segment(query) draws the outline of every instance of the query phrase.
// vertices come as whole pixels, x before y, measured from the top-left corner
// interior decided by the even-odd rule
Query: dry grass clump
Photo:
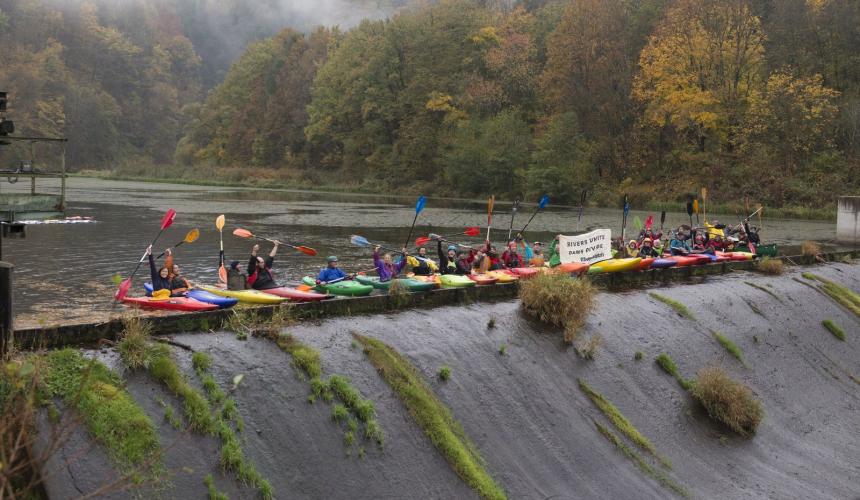
[[[587,360],[593,360],[599,347],[602,345],[603,337],[599,334],[595,334],[586,339],[582,339],[577,342],[575,348],[580,357]]]
[[[757,270],[765,274],[774,275],[778,275],[782,274],[784,268],[782,260],[766,257],[758,262],[757,266]]]
[[[711,418],[718,420],[742,436],[749,437],[755,434],[756,429],[763,418],[764,412],[761,404],[754,396],[751,390],[743,384],[731,379],[721,367],[708,367],[699,371],[697,378],[691,390],[692,396],[704,406]]]
[[[821,247],[816,243],[810,240],[805,240],[801,245],[801,251],[802,255],[807,256],[815,256],[821,254]]]
[[[595,289],[587,279],[573,279],[563,274],[547,273],[542,273],[529,280],[521,281],[520,292],[520,297],[523,309],[529,314],[542,321],[565,328],[564,341],[571,344],[576,338],[588,315],[593,310]]]

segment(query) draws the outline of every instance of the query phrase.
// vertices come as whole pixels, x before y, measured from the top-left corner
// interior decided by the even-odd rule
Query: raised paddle
[[[692,217],[694,209],[693,205],[693,201],[692,198],[688,198],[686,209],[690,222],[690,224],[691,228],[693,224],[692,221]]]
[[[129,277],[120,284],[115,296],[115,301],[120,301],[126,297],[131,286],[132,280],[134,276],[139,269],[143,261],[146,260],[147,253],[145,251],[135,268]],[[151,246],[155,245],[155,244],[165,230],[171,226],[176,215],[176,211],[172,208],[167,210],[161,221],[160,230],[150,245]]]
[[[548,195],[544,195],[539,201],[537,208],[528,221],[524,227],[519,232],[520,235],[524,235],[526,229],[530,224],[537,214],[549,204],[549,199]]]
[[[443,242],[451,243],[459,247],[463,248],[467,248],[471,249],[472,247],[470,246],[448,241],[445,236],[435,235],[437,234],[430,233],[429,237],[432,239],[438,239]]]
[[[253,234],[249,230],[238,228],[233,231],[233,235],[244,238],[254,238],[289,247],[310,256],[316,256],[318,252],[314,249],[309,247],[292,245],[287,243]]]
[[[350,242],[354,245],[362,247],[366,247],[375,246],[388,252],[399,254],[405,254],[400,250],[396,250],[376,244],[372,243],[365,238],[361,236],[357,235],[352,235],[350,238]]]
[[[489,242],[490,234],[493,208],[494,204],[494,194],[488,200],[488,219],[487,236],[486,238]]]
[[[480,229],[477,227],[468,227],[465,231],[457,233],[446,235],[440,236],[443,238],[447,238],[453,236],[457,236],[461,235],[470,236],[474,237],[480,235]],[[415,241],[416,247],[420,247],[425,245],[431,241],[436,236],[431,233],[430,235],[418,237]]]
[[[698,218],[699,210],[699,204],[698,199],[694,199],[692,207],[693,211],[696,215],[697,227],[699,224],[699,216]],[[691,226],[692,224],[692,218],[691,220]]]
[[[219,267],[218,271],[219,277],[222,282],[227,282],[227,272],[224,264],[223,235],[223,228],[225,224],[225,215],[221,214],[216,218],[215,225],[219,232],[219,244],[220,248],[219,253]]]
[[[415,206],[415,215],[408,235],[404,244],[404,247],[408,245],[417,220],[418,215],[420,214],[426,204],[427,200],[425,196],[421,195],[418,199]]]
[[[579,211],[577,223],[576,228],[576,232],[579,232],[579,229],[582,216],[583,215],[584,203],[586,199],[587,194],[587,190],[583,189],[581,193]]]
[[[659,230],[661,234],[663,231],[666,216],[666,212],[662,210],[661,215],[660,224],[660,228]]]
[[[516,198],[513,204],[511,212],[511,217],[508,236],[508,240],[509,242],[511,238],[513,225],[515,216],[519,206],[520,202],[519,198]]]
[[[622,244],[626,243],[625,242],[625,237],[627,221],[628,216],[629,212],[629,206],[628,195],[625,193],[623,201],[623,215],[621,235]]]
[[[707,194],[707,189],[704,187],[701,188],[702,207],[703,219],[706,224],[707,224],[706,206]]]
[[[185,243],[192,243],[198,239],[200,234],[199,229],[195,228],[188,232],[183,240],[174,245],[174,249],[180,246]],[[166,252],[163,252],[157,256],[156,260],[164,256]]]

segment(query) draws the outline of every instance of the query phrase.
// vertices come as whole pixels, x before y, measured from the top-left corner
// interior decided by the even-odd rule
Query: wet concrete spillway
[[[376,418],[385,433],[384,447],[360,437],[346,444],[343,425],[332,418],[333,403],[309,400],[311,384],[277,343],[261,336],[239,340],[233,332],[173,335],[171,354],[193,385],[198,385],[191,362],[192,352],[207,352],[212,358],[211,375],[236,403],[245,427],[239,438],[245,455],[271,483],[275,498],[466,498],[477,497],[424,433],[405,404],[368,359],[353,334],[381,340],[414,367],[484,459],[484,467],[509,498],[667,498],[684,495],[694,498],[855,498],[860,485],[860,318],[819,291],[802,272],[808,271],[855,291],[860,289],[860,267],[855,263],[833,263],[801,268],[790,267],[781,277],[741,271],[692,284],[658,285],[622,292],[601,291],[581,335],[601,335],[602,343],[590,361],[562,342],[561,332],[525,316],[516,299],[368,315],[304,321],[283,327],[280,332],[319,351],[323,376],[342,375],[375,406]],[[176,397],[143,372],[126,371],[112,348],[85,352],[123,373],[130,394],[157,423],[168,475],[157,484],[144,484],[137,494],[197,498],[205,495],[204,476],[212,473],[217,488],[233,498],[253,498],[258,494],[219,467],[216,438],[177,431],[163,418],[163,403],[176,404]],[[716,365],[749,387],[764,407],[764,418],[753,437],[744,439],[709,418],[706,411],[653,361],[661,352],[671,355],[683,377],[694,378],[700,369]],[[580,381],[610,401],[654,446],[656,454],[639,453],[653,473],[645,473],[597,428],[615,428],[580,387]],[[50,496],[61,498],[87,492],[98,483],[83,478],[111,477],[115,466],[95,451],[49,476]],[[743,355],[738,360],[716,341],[713,332],[729,337]],[[692,317],[681,316],[651,293],[681,302]],[[843,342],[821,325],[828,319],[846,332]],[[439,377],[442,367],[450,368],[447,381]],[[106,496],[127,497],[128,491]]]

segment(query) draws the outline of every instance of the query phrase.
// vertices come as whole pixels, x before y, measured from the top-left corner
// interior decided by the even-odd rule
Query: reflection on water
[[[282,283],[297,283],[302,276],[319,271],[327,255],[337,254],[344,268],[351,270],[371,268],[370,250],[350,245],[348,236],[359,233],[372,241],[399,248],[403,244],[414,215],[414,197],[174,185],[73,178],[68,181],[69,215],[95,216],[99,223],[74,225],[44,225],[28,227],[26,240],[4,240],[4,258],[15,265],[15,304],[18,326],[90,320],[107,317],[111,310],[114,274],[128,275],[158,228],[163,211],[173,207],[179,214],[157,244],[158,250],[181,241],[190,228],[201,228],[200,239],[178,249],[176,258],[189,280],[205,283],[216,281],[218,258],[218,233],[213,223],[217,214],[227,214],[224,242],[227,259],[246,261],[253,242],[232,236],[232,229],[243,226],[256,233],[318,249],[319,257],[310,257],[284,247],[277,256],[275,268]],[[450,233],[468,226],[486,226],[486,200],[431,199],[420,216],[412,239],[427,232]],[[836,231],[832,222],[765,219],[763,238],[793,247],[806,239],[830,243]],[[578,209],[550,207],[531,222],[526,239],[548,241],[554,234],[574,232]],[[610,227],[615,235],[621,228],[621,210],[586,208],[580,229]],[[495,205],[493,240],[502,244],[510,226],[510,205],[500,202]],[[669,227],[690,222],[686,214],[669,213],[665,224]],[[515,228],[522,228],[534,208],[523,207],[515,220]],[[148,277],[148,269],[143,265],[134,282],[138,288]],[[638,216],[643,222],[649,213],[631,211],[629,221]],[[462,238],[460,243],[477,242],[479,238]],[[268,252],[270,245],[263,243],[263,251]],[[634,232],[630,221],[627,234]],[[737,222],[728,216],[723,222]]]

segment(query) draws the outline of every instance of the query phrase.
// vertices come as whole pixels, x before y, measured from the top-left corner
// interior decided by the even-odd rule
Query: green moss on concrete
[[[674,377],[682,388],[689,391],[691,389],[692,383],[686,379],[683,378],[678,371],[677,366],[669,355],[661,352],[655,359],[655,362],[668,374]]]
[[[742,350],[730,339],[723,334],[716,331],[712,331],[712,334],[721,346],[740,362],[745,365]]]
[[[484,468],[484,461],[459,424],[453,417],[447,407],[439,401],[414,367],[393,349],[381,341],[353,333],[356,340],[363,345],[365,352],[382,377],[398,395],[417,423],[461,478],[482,497],[488,499],[504,499],[507,495]]]
[[[653,298],[669,306],[674,310],[681,316],[688,319],[695,321],[696,319],[694,316],[685,305],[677,301],[665,296],[652,292],[648,294]]]
[[[804,272],[802,277],[820,282],[819,289],[833,300],[847,309],[860,318],[860,295],[844,286],[809,272]]]
[[[834,322],[829,319],[822,321],[822,325],[839,340],[844,341],[846,340],[847,336],[844,330]]]

